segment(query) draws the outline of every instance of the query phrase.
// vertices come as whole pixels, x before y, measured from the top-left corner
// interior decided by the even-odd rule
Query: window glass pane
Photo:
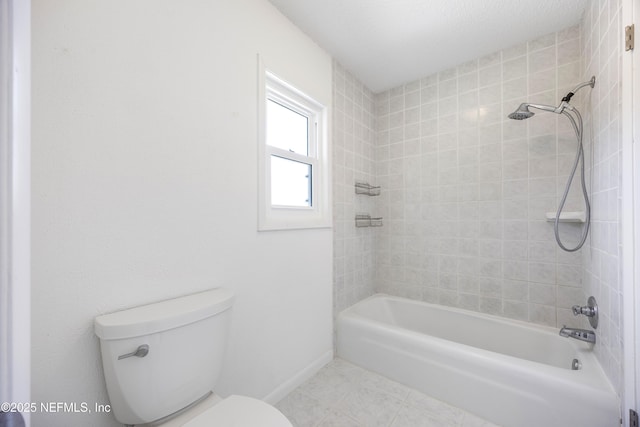
[[[271,201],[272,205],[281,206],[307,207],[312,206],[311,197],[311,165],[304,163],[295,161],[271,155]]]
[[[308,155],[308,118],[268,98],[267,103],[267,118],[266,141],[268,145],[289,151],[304,155]]]

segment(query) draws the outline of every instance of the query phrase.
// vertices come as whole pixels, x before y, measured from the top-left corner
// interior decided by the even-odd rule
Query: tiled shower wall
[[[593,121],[589,120],[588,128],[592,123],[594,132],[593,185],[593,206],[592,229],[587,248],[583,249],[584,285],[586,294],[596,296],[600,311],[596,354],[616,390],[622,391],[622,357],[623,353],[622,332],[621,239],[621,166],[622,151],[621,126],[622,116],[621,109],[622,89],[621,85],[622,39],[621,3],[615,0],[606,2],[592,1],[585,13],[582,25],[582,51],[584,80],[596,75],[596,84],[592,93]]]
[[[334,232],[334,315],[343,309],[372,294],[374,287],[374,228],[355,228],[355,213],[368,213],[374,215],[374,201],[371,197],[355,194],[355,180],[374,184],[374,138],[375,126],[373,93],[334,60],[333,69],[333,169]]]
[[[620,168],[621,150],[621,5],[619,0],[608,2],[591,1],[580,25],[496,53],[388,91],[374,95],[334,60],[334,269],[334,314],[375,292],[383,292],[555,326],[568,325],[584,326],[569,310],[573,304],[583,304],[589,294],[597,297],[601,312],[596,354],[616,390],[622,392],[622,328]],[[540,111],[531,119],[519,122],[506,119],[506,115],[524,101],[556,105],[565,92],[594,75],[598,78],[594,89],[585,88],[573,99],[585,118],[586,181],[592,198],[592,228],[583,250],[570,254],[556,247],[551,223],[545,221],[544,214],[555,210],[576,152],[575,138],[565,118]],[[353,218],[359,212],[384,216],[384,227],[357,229]],[[356,196],[353,186],[356,179],[383,186],[381,197]],[[583,210],[576,181],[565,210]],[[575,243],[581,228],[565,225],[561,235],[568,245]]]
[[[575,156],[576,144],[572,129],[563,116],[541,112],[526,122],[510,120],[505,117],[524,101],[556,105],[565,93],[581,81],[580,32],[577,26],[478,59],[428,77],[376,95],[376,176],[383,189],[377,208],[385,220],[376,243],[376,290],[392,294],[553,326],[575,322],[569,307],[585,300],[581,285],[581,256],[559,250],[554,240],[552,223],[545,221],[545,212],[554,212]],[[563,226],[563,238],[574,243],[580,227]],[[582,210],[578,192],[572,192],[567,210]]]

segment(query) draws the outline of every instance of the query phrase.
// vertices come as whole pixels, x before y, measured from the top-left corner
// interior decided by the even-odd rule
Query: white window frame
[[[258,136],[259,170],[258,185],[259,189],[258,230],[263,231],[331,227],[329,191],[329,168],[327,134],[327,109],[320,103],[268,70],[259,60]],[[286,159],[311,165],[310,195],[311,199],[311,206],[283,206],[271,205],[271,159],[273,155]],[[272,100],[308,118],[308,156],[267,145],[266,138],[267,101]]]

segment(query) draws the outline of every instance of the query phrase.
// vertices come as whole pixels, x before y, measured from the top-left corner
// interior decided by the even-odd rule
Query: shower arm
[[[569,103],[571,99],[575,94],[579,90],[587,86],[594,87],[595,83],[595,75],[590,80],[582,83],[578,85],[563,97],[560,103],[557,107],[541,104],[535,104],[529,103],[528,106],[545,111],[552,112],[559,114],[563,113],[565,110],[569,110],[572,112],[576,111],[573,106]]]
[[[590,81],[584,82],[578,85],[572,90],[562,99],[562,103],[568,103],[577,91],[584,87],[589,86],[593,88],[595,84],[595,76],[591,76],[593,77],[589,80]]]

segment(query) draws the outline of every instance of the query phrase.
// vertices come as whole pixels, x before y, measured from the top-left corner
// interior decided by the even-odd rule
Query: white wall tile
[[[479,86],[482,87],[496,84],[502,82],[502,69],[501,64],[497,63],[497,64],[486,67],[479,70]]]
[[[620,149],[621,54],[619,36],[622,31],[620,20],[621,6],[619,1],[605,3],[593,1],[587,7],[581,28],[582,50],[577,57],[573,51],[578,45],[575,40],[568,41],[559,47],[558,53],[581,60],[582,80],[588,80],[592,75],[596,75],[596,84],[589,99],[593,112],[593,118],[587,115],[585,129],[593,128],[593,138],[586,138],[587,153],[593,153],[593,168],[590,172],[593,176],[592,218],[591,235],[587,241],[588,247],[582,255],[584,265],[579,274],[572,268],[564,267],[558,271],[569,287],[581,286],[586,295],[593,294],[599,302],[603,301],[601,323],[598,329],[598,342],[595,347],[596,353],[605,371],[619,394],[623,394],[621,382],[622,372],[620,331],[621,327],[618,321],[619,307],[611,301],[620,301],[623,296],[619,288],[621,243],[618,231],[620,225],[619,190],[622,186],[619,161]],[[588,145],[592,139],[594,146],[592,150]]]
[[[391,96],[387,93],[375,96],[335,60],[333,66],[334,89],[333,130],[332,136],[333,148],[334,232],[334,314],[373,293],[375,247],[372,228],[355,229],[355,212],[366,212],[375,216],[373,198],[355,195],[355,179],[376,185],[375,174],[389,171],[390,163],[375,164],[375,159],[403,158],[405,146],[404,139],[405,101],[404,92]],[[408,105],[419,102],[419,97],[408,95]],[[392,138],[401,142],[395,146],[388,145]],[[416,113],[409,112],[406,116],[415,117]],[[396,128],[403,133],[396,137]]]
[[[571,155],[571,136],[554,115],[539,112],[533,120],[519,122],[507,120],[505,115],[523,102],[557,103],[558,82],[574,85],[580,80],[578,60],[571,49],[579,44],[580,31],[573,28],[492,54],[390,91],[378,97],[382,101],[375,111],[384,121],[388,114],[389,142],[405,145],[391,148],[388,156],[395,161],[390,164],[380,157],[376,161],[382,165],[375,168],[391,195],[403,188],[419,196],[420,206],[405,198],[378,198],[378,209],[397,220],[378,231],[385,236],[407,232],[407,227],[418,230],[419,243],[395,248],[405,254],[389,258],[401,280],[395,280],[394,288],[382,283],[381,274],[377,275],[376,288],[407,294],[414,292],[408,289],[416,280],[441,288],[438,293],[421,291],[421,298],[545,324],[555,324],[558,311],[556,289],[560,281],[566,289],[580,288],[572,274],[581,267],[579,257],[570,258],[560,268],[551,225],[544,219],[545,212],[554,210],[558,189],[558,170],[566,165],[564,154]],[[385,144],[387,126],[378,126],[376,144]],[[418,163],[405,163],[417,153],[418,145],[421,153]],[[376,262],[380,271],[388,271],[381,257]],[[414,260],[412,268],[403,264],[408,256]],[[430,259],[438,260],[435,267],[425,268]],[[403,110],[393,96],[404,99]],[[555,136],[561,128],[564,140]],[[419,120],[419,127],[406,127]]]

